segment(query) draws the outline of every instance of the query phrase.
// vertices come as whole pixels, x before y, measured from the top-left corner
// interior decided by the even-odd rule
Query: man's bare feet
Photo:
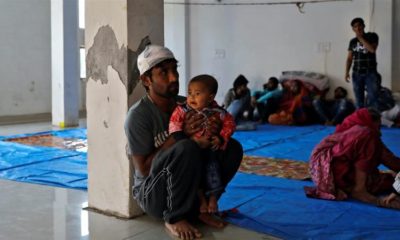
[[[218,210],[218,206],[217,199],[215,195],[210,195],[208,205],[208,213],[216,213]]]
[[[206,213],[200,213],[199,217],[198,217],[201,221],[210,226],[217,228],[222,228],[226,226],[227,224],[227,223],[221,220],[212,214]]]
[[[188,240],[202,237],[202,235],[199,231],[199,230],[194,227],[184,219],[173,224],[167,223],[165,223],[166,228],[169,233],[175,237],[178,237],[179,239]]]

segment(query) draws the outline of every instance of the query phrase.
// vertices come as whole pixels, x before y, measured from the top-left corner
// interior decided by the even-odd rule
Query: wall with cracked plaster
[[[139,83],[138,74],[134,64],[139,53],[150,40],[156,43],[163,43],[162,32],[153,33],[147,26],[160,25],[163,30],[163,14],[163,0],[149,1],[142,0],[138,1],[116,0],[111,4],[107,1],[86,0],[86,17],[85,44],[87,52],[86,58],[87,70],[87,103],[88,147],[88,172],[89,176],[88,183],[89,207],[118,216],[128,218],[141,214],[141,211],[131,199],[132,169],[126,153],[126,139],[124,131],[124,121],[130,104],[144,95],[143,87]]]

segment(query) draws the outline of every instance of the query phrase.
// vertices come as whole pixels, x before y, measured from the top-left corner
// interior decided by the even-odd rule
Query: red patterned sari
[[[310,161],[310,172],[312,179],[316,186],[312,188],[308,187],[305,188],[307,196],[328,199],[337,199],[338,188],[348,194],[354,185],[355,179],[355,168],[359,169],[367,173],[368,177],[367,182],[367,191],[373,194],[378,194],[390,191],[394,178],[392,174],[388,173],[381,173],[378,169],[379,164],[383,164],[392,170],[398,172],[400,169],[400,158],[396,157],[383,143],[380,138],[379,126],[373,123],[367,109],[360,109],[345,119],[342,124],[338,125],[335,132],[322,140],[313,150]]]

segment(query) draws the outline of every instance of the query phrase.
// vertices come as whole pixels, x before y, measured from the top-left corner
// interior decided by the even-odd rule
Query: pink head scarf
[[[350,115],[344,119],[344,121],[336,127],[335,133],[337,133],[345,131],[356,125],[364,126],[369,128],[370,129],[375,133],[379,135],[380,129],[379,131],[379,126],[373,121],[367,108],[361,108]]]

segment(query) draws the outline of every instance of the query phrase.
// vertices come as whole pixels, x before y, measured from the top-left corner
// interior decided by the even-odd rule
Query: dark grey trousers
[[[202,161],[202,151],[194,141],[188,139],[184,139],[176,143],[171,147],[158,153],[153,160],[152,167],[149,175],[141,186],[137,199],[140,205],[147,214],[157,218],[161,218],[170,223],[174,223],[183,219],[189,219],[197,216],[199,212],[199,203],[197,193],[201,183],[205,179],[204,165],[207,161]],[[243,155],[242,145],[235,140],[231,139],[225,151],[221,151],[217,157],[220,167],[221,179],[224,189],[238,170]]]

